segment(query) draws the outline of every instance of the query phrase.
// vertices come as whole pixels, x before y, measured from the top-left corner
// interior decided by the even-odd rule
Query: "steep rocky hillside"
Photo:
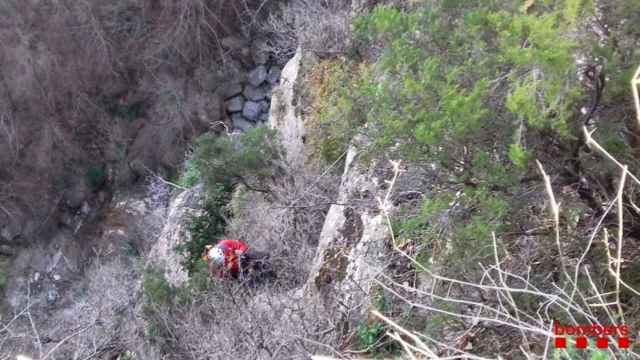
[[[640,129],[638,1],[399,1],[342,0],[80,1],[8,1],[0,4],[0,287],[0,359],[356,359],[369,358],[432,359],[632,359],[640,357],[637,334],[640,324],[640,251],[637,162]],[[225,238],[240,239],[269,256],[269,274],[222,280],[211,276],[201,256],[204,246]],[[618,329],[610,334],[557,334],[558,327],[585,327]]]

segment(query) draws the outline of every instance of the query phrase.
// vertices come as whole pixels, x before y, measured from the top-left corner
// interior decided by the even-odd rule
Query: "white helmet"
[[[212,247],[208,252],[207,254],[208,258],[218,265],[223,265],[224,261],[224,255],[223,250],[216,246],[217,247]]]

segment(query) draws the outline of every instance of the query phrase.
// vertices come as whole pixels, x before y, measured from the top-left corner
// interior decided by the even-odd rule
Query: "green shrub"
[[[158,328],[158,327],[159,326],[152,322],[150,322],[149,324],[148,322],[146,329],[145,334],[147,338],[153,341],[161,340],[161,333]]]
[[[91,189],[96,190],[100,188],[105,185],[107,178],[105,170],[102,166],[95,166],[88,169],[85,175],[86,180]]]
[[[382,323],[376,322],[371,325],[362,324],[358,327],[357,332],[361,345],[365,348],[372,348],[380,339],[384,335],[385,327]]]
[[[419,213],[413,216],[405,216],[400,214],[395,223],[397,236],[400,241],[416,240],[421,246],[421,252],[416,255],[416,259],[424,266],[428,266],[434,257],[447,264],[447,270],[458,274],[463,273],[469,273],[477,269],[478,263],[490,260],[492,255],[492,233],[501,230],[509,209],[509,205],[504,196],[494,193],[483,187],[467,187],[459,195],[454,202],[452,196],[446,192],[424,200]],[[449,224],[457,224],[449,229]]]
[[[520,145],[516,143],[510,144],[509,153],[509,158],[515,167],[522,170],[526,169],[530,158],[530,154]]]
[[[515,125],[525,122],[524,128],[553,130],[558,136],[567,137],[571,135],[571,120],[582,94],[577,78],[574,57],[577,42],[563,35],[572,24],[561,15],[565,10],[575,16],[583,12],[584,4],[549,5],[544,12],[522,14],[519,4],[499,2],[470,3],[452,1],[439,4],[426,3],[417,10],[405,12],[389,6],[379,6],[370,15],[357,18],[354,25],[358,39],[365,46],[379,46],[383,51],[374,68],[375,76],[370,76],[358,84],[352,83],[345,94],[350,99],[337,101],[362,103],[371,137],[380,151],[394,150],[402,158],[416,161],[437,160],[447,169],[460,168],[453,173],[467,179],[477,177],[477,169],[469,162],[480,152],[491,154],[491,162],[505,166],[510,159],[514,170],[525,171],[529,152],[519,141],[512,145],[504,141],[523,127]]]
[[[226,226],[226,218],[230,215],[226,206],[230,200],[231,194],[231,187],[223,184],[217,184],[210,189],[207,195],[203,213],[199,216],[191,218],[190,230],[191,234],[191,240],[176,247],[176,251],[185,255],[185,261],[182,265],[187,269],[190,275],[194,276],[205,262],[200,258],[205,245],[214,244],[223,237]]]
[[[447,267],[450,271],[469,272],[481,261],[490,259],[491,233],[506,229],[513,205],[512,193],[525,173],[530,169],[529,160],[539,156],[535,135],[552,136],[562,141],[576,138],[576,106],[584,97],[575,62],[578,43],[576,37],[566,36],[577,27],[577,19],[589,11],[587,1],[575,0],[538,4],[523,13],[521,1],[501,1],[469,2],[468,1],[421,2],[411,11],[389,6],[378,6],[370,14],[354,19],[355,36],[362,47],[380,49],[379,54],[364,76],[353,78],[336,73],[346,91],[335,92],[332,104],[349,104],[348,111],[326,110],[324,116],[336,123],[347,123],[356,117],[367,124],[363,130],[372,141],[374,153],[402,159],[416,166],[435,163],[442,171],[447,183],[456,185],[458,212],[446,213],[456,225],[444,235],[430,223],[433,216],[449,211],[452,199],[446,188],[434,192],[435,196],[426,201],[420,214],[395,220],[401,238],[419,240],[425,250],[418,257],[425,260],[432,256],[426,252],[447,250],[441,261],[457,265]],[[353,132],[344,131],[342,143],[348,143]]]
[[[134,352],[130,351],[127,350],[119,354],[115,360],[135,360],[136,358],[136,356]]]
[[[184,187],[190,188],[197,184],[198,180],[202,177],[196,166],[194,162],[189,158],[185,163],[184,170],[180,176],[179,181],[178,179],[178,184]]]
[[[143,294],[145,302],[149,305],[166,306],[172,303],[176,291],[175,287],[168,282],[162,270],[150,267],[145,270],[143,277]]]
[[[234,184],[241,183],[250,190],[264,192],[268,192],[268,181],[277,174],[278,162],[284,158],[284,150],[280,142],[276,130],[260,127],[256,127],[241,135],[237,139],[227,136],[220,137],[210,134],[202,135],[196,142],[193,158],[193,164],[204,180],[207,189],[214,189],[219,184]]]
[[[127,152],[127,148],[126,144],[120,143],[116,143],[115,146],[115,153],[117,161],[121,162],[125,160]]]

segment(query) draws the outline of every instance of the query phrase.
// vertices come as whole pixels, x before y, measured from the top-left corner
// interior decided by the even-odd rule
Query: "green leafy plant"
[[[120,143],[116,143],[115,146],[115,153],[117,161],[121,162],[125,160],[126,158],[127,149],[126,144]]]
[[[102,166],[94,166],[89,168],[86,172],[85,177],[88,185],[94,190],[98,189],[105,185],[107,178],[105,170]]]
[[[136,358],[135,353],[131,351],[125,351],[123,352],[117,356],[116,360],[135,360]]]
[[[175,287],[168,282],[162,270],[151,267],[149,267],[144,270],[142,285],[143,285],[143,294],[146,305],[167,306],[172,303],[176,291]]]
[[[530,158],[530,154],[518,144],[512,144],[509,149],[509,158],[513,164],[513,165],[522,170],[526,168]]]
[[[226,218],[230,215],[226,206],[230,200],[231,196],[231,186],[222,184],[216,184],[207,194],[204,210],[202,214],[191,218],[190,230],[191,234],[191,239],[177,246],[175,250],[185,256],[185,261],[182,265],[187,269],[190,275],[199,273],[198,269],[201,269],[204,261],[200,258],[205,245],[214,244],[223,236],[226,226]]]
[[[362,324],[358,327],[357,331],[358,337],[362,346],[368,349],[373,348],[378,342],[383,335],[385,330],[385,326],[380,322],[376,322],[371,325]]]
[[[127,256],[133,257],[137,257],[136,258],[141,256],[139,249],[133,241],[129,241],[123,246]]]
[[[466,259],[453,262],[461,266],[449,270],[466,272],[471,267],[464,264],[476,264],[490,256],[491,234],[504,228],[515,201],[509,196],[539,150],[527,139],[543,133],[566,140],[575,138],[575,106],[584,96],[575,62],[577,39],[563,35],[573,30],[579,17],[588,12],[589,7],[586,1],[572,0],[565,2],[551,2],[523,11],[520,2],[464,2],[460,1],[422,2],[407,10],[392,6],[378,6],[371,12],[354,20],[356,41],[364,50],[374,47],[380,50],[373,63],[368,64],[366,72],[355,79],[346,75],[337,77],[348,91],[332,93],[331,104],[348,104],[347,111],[323,110],[326,117],[336,123],[348,123],[354,118],[362,118],[367,128],[361,130],[371,139],[373,152],[403,159],[416,167],[434,163],[445,175],[447,182],[463,185],[456,187],[458,210],[452,209],[447,215],[456,225],[443,237],[430,221],[434,214],[444,214],[453,204],[446,188],[426,202],[420,214],[395,222],[401,238],[418,240],[425,252],[435,245],[448,250],[444,259]],[[333,127],[346,138],[341,143],[348,143],[353,134]],[[419,258],[428,260],[429,254],[419,254]],[[514,144],[503,139],[518,139]],[[342,67],[355,68],[354,63]]]
[[[279,161],[283,159],[284,149],[280,143],[276,130],[260,127],[256,127],[236,138],[227,136],[219,137],[207,134],[197,139],[192,160],[195,167],[202,177],[208,189],[214,189],[219,183],[233,184],[242,183],[248,190],[263,192],[268,192],[268,181],[277,174]]]
[[[184,170],[180,176],[179,181],[178,179],[178,184],[184,187],[190,188],[197,184],[197,183],[201,177],[200,173],[194,162],[189,158],[185,163]]]
[[[335,123],[346,122],[348,117],[364,116],[368,131],[378,150],[387,153],[391,150],[406,160],[436,160],[456,175],[469,179],[477,175],[472,161],[479,152],[490,154],[491,162],[504,166],[506,171],[510,171],[505,160],[511,160],[513,170],[525,170],[527,161],[533,155],[523,147],[498,141],[524,129],[552,130],[559,136],[572,137],[570,123],[578,100],[582,98],[582,88],[577,80],[574,56],[577,44],[574,39],[563,35],[586,10],[586,2],[573,0],[562,4],[549,3],[539,11],[522,12],[520,4],[497,2],[470,3],[454,1],[438,3],[426,2],[411,11],[404,11],[391,6],[378,6],[368,15],[357,18],[354,22],[355,34],[362,47],[380,47],[381,55],[371,69],[371,76],[359,76],[357,81],[347,79],[346,93],[335,92],[333,103],[359,104],[343,114],[327,112]]]

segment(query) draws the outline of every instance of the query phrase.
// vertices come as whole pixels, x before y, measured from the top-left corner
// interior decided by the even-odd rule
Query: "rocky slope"
[[[141,309],[141,272],[144,267],[153,266],[163,269],[168,282],[178,286],[185,282],[187,275],[181,264],[183,258],[175,250],[176,246],[190,239],[189,226],[191,217],[202,212],[203,193],[201,185],[188,190],[174,190],[171,198],[169,185],[158,181],[135,192],[117,192],[100,212],[86,205],[68,221],[72,226],[67,230],[57,233],[49,243],[20,250],[14,262],[7,291],[7,308],[3,319],[13,318],[5,330],[18,335],[2,346],[2,354],[28,354],[35,357],[54,351],[58,359],[95,353],[104,359],[129,349],[142,359],[153,359],[157,350],[141,338],[140,329],[145,327]],[[307,316],[322,314],[323,322],[332,319],[353,326],[365,317],[372,280],[380,269],[389,233],[383,216],[378,209],[374,198],[385,195],[384,177],[389,173],[381,172],[379,167],[363,168],[358,161],[358,148],[354,145],[348,153],[340,187],[338,203],[347,203],[357,199],[364,207],[332,205],[325,221],[307,283],[286,293],[259,295],[250,306],[259,312],[276,303],[308,309]],[[298,108],[303,62],[312,62],[314,58],[299,51],[284,68],[279,84],[274,88],[269,125],[280,132],[292,163],[304,164],[304,120]],[[281,317],[283,324],[272,318],[273,328],[285,333],[304,324],[302,316],[296,326],[296,313]],[[66,336],[72,336],[74,341],[64,341]],[[340,334],[332,333],[331,337],[338,338]]]

